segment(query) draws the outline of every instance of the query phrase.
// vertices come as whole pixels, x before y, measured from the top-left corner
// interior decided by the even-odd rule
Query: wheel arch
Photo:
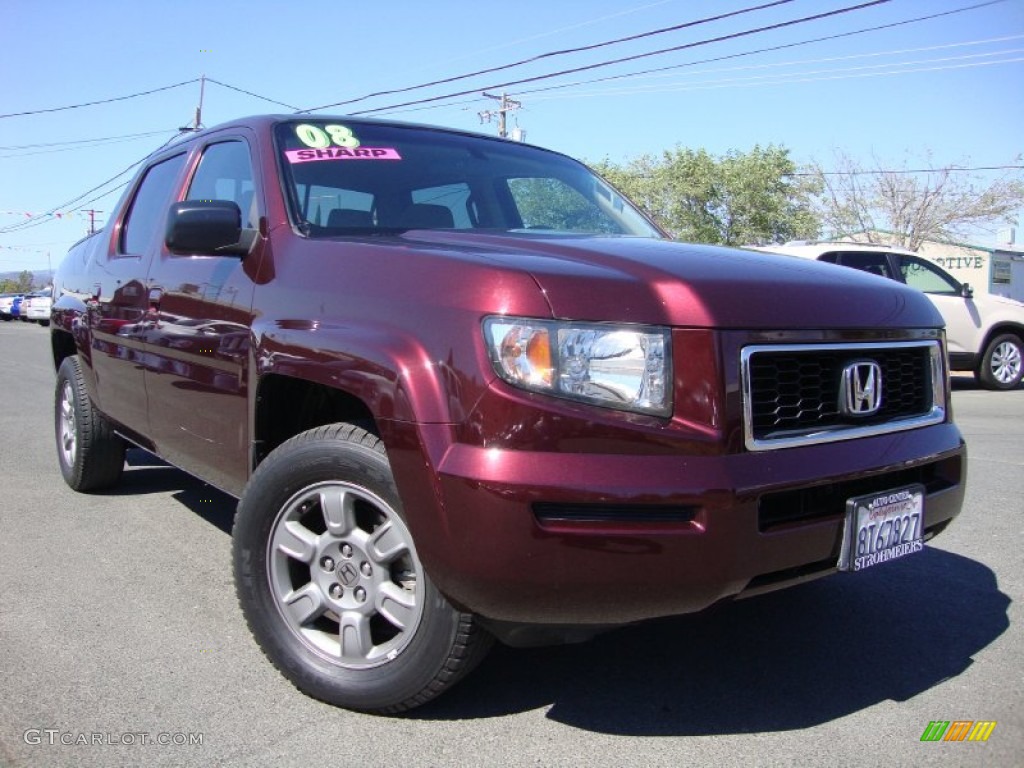
[[[330,423],[351,422],[380,437],[391,452],[388,424],[449,424],[459,422],[464,412],[466,394],[459,385],[460,377],[444,362],[434,362],[422,344],[407,335],[366,327],[350,326],[325,328],[312,321],[301,328],[255,328],[252,435],[254,444],[253,467],[281,443],[300,432]]]
[[[55,325],[51,325],[51,332],[50,336],[52,357],[54,372],[59,371],[61,365],[65,359],[77,353],[77,345],[71,333]]]
[[[379,437],[380,430],[375,417],[364,400],[348,391],[306,378],[270,372],[260,377],[255,399],[253,454],[253,469],[273,450],[294,436],[313,428],[341,422],[354,424]]]
[[[980,357],[993,339],[1001,335],[1008,334],[1016,336],[1024,346],[1024,325],[1009,321],[1005,321],[993,325],[987,332],[978,353]]]
[[[53,357],[54,371],[58,370],[63,360],[70,356],[81,352],[88,369],[90,362],[88,352],[89,345],[87,333],[87,323],[84,322],[88,309],[81,297],[70,293],[64,293],[52,304],[50,319],[51,348]]]

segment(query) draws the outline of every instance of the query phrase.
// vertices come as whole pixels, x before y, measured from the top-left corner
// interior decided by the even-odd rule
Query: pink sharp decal
[[[309,148],[285,151],[286,157],[291,164],[318,161],[345,160],[402,160],[399,152],[393,148],[361,147],[356,148],[331,147],[320,149]]]

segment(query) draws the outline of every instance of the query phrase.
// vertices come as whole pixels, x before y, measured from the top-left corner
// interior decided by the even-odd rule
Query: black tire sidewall
[[[420,622],[409,642],[394,659],[372,668],[350,669],[336,665],[307,647],[292,631],[281,616],[267,576],[267,546],[279,511],[298,491],[321,482],[341,481],[362,487],[380,497],[401,515],[402,508],[386,457],[369,447],[336,437],[321,436],[317,439],[294,440],[286,443],[265,460],[251,480],[241,500],[233,534],[233,549],[236,587],[240,603],[253,635],[275,666],[301,690],[318,699],[353,709],[380,710],[396,707],[428,690],[448,659],[458,636],[459,613],[443,598],[420,567],[418,578],[423,581],[423,609]]]
[[[68,356],[61,364],[58,370],[54,402],[54,418],[55,442],[60,470],[65,481],[73,490],[84,492],[98,490],[115,485],[120,479],[124,464],[125,445],[122,439],[114,433],[102,415],[94,407],[86,390],[80,362],[76,356]],[[65,381],[70,384],[75,422],[75,433],[76,447],[74,464],[67,465],[60,442],[62,416],[61,405]]]
[[[61,472],[67,484],[74,489],[78,489],[81,485],[83,470],[83,428],[88,417],[81,401],[81,389],[82,379],[77,358],[70,357],[65,359],[59,368],[55,394],[55,438],[57,442],[57,454]],[[72,406],[75,418],[75,435],[76,447],[74,464],[66,464],[64,453],[60,444],[63,414],[61,408],[65,383],[70,385],[72,396]]]

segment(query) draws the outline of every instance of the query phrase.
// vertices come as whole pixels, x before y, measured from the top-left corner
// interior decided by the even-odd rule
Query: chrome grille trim
[[[946,418],[946,376],[941,343],[937,340],[914,341],[786,344],[760,344],[744,347],[741,352],[741,381],[743,400],[744,435],[746,448],[751,451],[762,451],[855,439],[908,430],[944,422]],[[757,355],[790,355],[814,362],[824,353],[831,355],[838,353],[845,359],[871,358],[872,353],[876,355],[914,349],[925,350],[928,362],[928,375],[920,383],[925,390],[921,408],[912,413],[898,414],[881,422],[860,425],[838,418],[826,419],[819,425],[788,429],[765,430],[756,426],[755,421],[763,413],[755,413],[755,397],[763,392],[763,387],[756,391],[752,368],[758,361]],[[838,379],[834,384],[838,391]]]

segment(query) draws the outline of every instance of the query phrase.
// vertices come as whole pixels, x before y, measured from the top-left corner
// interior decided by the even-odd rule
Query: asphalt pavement
[[[368,716],[334,708],[297,693],[264,659],[248,633],[234,597],[229,536],[235,501],[171,467],[155,465],[136,450],[119,489],[105,494],[76,495],[60,479],[53,439],[53,385],[47,328],[0,322],[0,764],[7,766],[478,766],[895,766],[956,765],[1017,766],[1024,764],[1024,663],[1021,603],[1024,598],[1024,389],[1001,393],[979,390],[969,377],[954,378],[954,411],[969,446],[968,496],[961,517],[921,553],[855,574],[842,574],[763,597],[716,606],[706,613],[621,629],[581,645],[525,650],[498,647],[476,672],[434,703],[401,717]],[[995,721],[987,742],[921,741],[930,721]]]

